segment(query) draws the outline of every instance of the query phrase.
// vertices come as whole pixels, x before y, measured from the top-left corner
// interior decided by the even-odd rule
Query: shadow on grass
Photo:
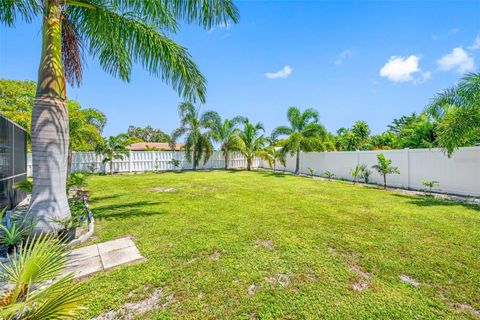
[[[407,203],[416,205],[422,207],[448,206],[461,206],[475,211],[480,212],[480,206],[474,204],[470,204],[459,201],[443,199],[436,199],[430,195],[407,195],[403,194],[393,193],[392,196],[408,200]]]
[[[161,201],[154,202],[150,201],[140,201],[136,202],[133,202],[100,206],[93,208],[92,209],[95,219],[101,220],[118,219],[132,217],[142,217],[155,215],[166,214],[166,211],[159,210],[154,212],[148,212],[144,211],[146,207],[154,205],[164,204],[169,202]]]
[[[280,178],[284,178],[288,175],[286,173],[282,172],[265,171],[261,170],[263,171],[251,171],[253,172],[260,175],[264,177],[271,177]]]

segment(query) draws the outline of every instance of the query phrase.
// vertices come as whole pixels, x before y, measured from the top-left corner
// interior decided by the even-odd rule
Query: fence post
[[[410,189],[410,163],[409,148],[405,148],[406,158],[407,177],[407,189]]]
[[[128,154],[129,160],[129,173],[133,172],[132,171],[132,152],[133,151],[129,150],[129,156]]]

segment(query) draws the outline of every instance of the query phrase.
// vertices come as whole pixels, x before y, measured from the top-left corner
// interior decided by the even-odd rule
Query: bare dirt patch
[[[217,261],[219,260],[221,256],[221,252],[217,251],[214,252],[214,253],[210,255],[210,259],[215,260],[213,261]]]
[[[352,289],[356,291],[362,291],[368,288],[370,283],[371,277],[371,275],[362,269],[358,264],[354,263],[350,263],[349,266],[351,270],[352,271],[357,274],[358,278],[354,281],[351,284]]]
[[[400,275],[400,279],[404,282],[416,288],[418,288],[420,286],[420,282],[413,278],[407,275]]]
[[[271,240],[259,239],[257,239],[254,244],[253,246],[255,249],[261,247],[263,247],[269,250],[274,250],[274,246]]]
[[[135,302],[125,304],[119,309],[107,312],[90,320],[131,320],[140,314],[142,314],[150,310],[155,309],[163,308],[170,304],[174,301],[173,295],[166,296],[161,288],[155,290],[151,296],[143,300]]]
[[[146,190],[154,192],[164,193],[165,192],[172,192],[178,190],[177,188],[171,187],[156,187],[152,188],[147,188]]]
[[[257,292],[260,287],[254,283],[248,288],[247,294],[248,292],[248,295],[253,295]]]
[[[467,304],[456,303],[452,303],[451,306],[456,310],[460,312],[469,311],[473,314],[477,316],[480,316],[480,311]]]
[[[274,287],[276,286],[285,287],[289,286],[291,283],[291,277],[287,274],[277,274],[274,276],[267,277],[266,276],[265,281],[269,283]]]

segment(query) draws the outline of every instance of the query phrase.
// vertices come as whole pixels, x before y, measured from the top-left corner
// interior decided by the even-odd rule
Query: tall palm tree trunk
[[[247,171],[251,171],[252,158],[248,157],[247,158]]]
[[[228,168],[229,155],[228,151],[225,151],[224,154],[225,163],[224,165],[224,169],[227,170]]]
[[[69,124],[68,111],[66,105],[65,78],[62,61],[61,26],[60,18],[61,14],[60,4],[58,0],[47,0],[46,15],[43,19],[42,34],[42,52],[38,75],[37,92],[32,113],[31,135],[32,147],[33,181],[33,190],[29,212],[32,216],[36,224],[35,229],[38,233],[50,231],[56,226],[54,220],[64,219],[70,217],[70,212],[66,192],[67,157],[69,142]]]
[[[295,174],[298,175],[300,174],[300,150],[297,150],[296,157],[296,165]]]

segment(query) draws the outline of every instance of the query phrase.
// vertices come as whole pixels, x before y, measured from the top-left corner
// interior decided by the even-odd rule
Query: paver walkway
[[[145,259],[141,255],[135,244],[129,237],[125,238],[122,238],[98,244],[80,248],[71,251],[68,258],[66,273],[73,273],[75,278],[86,276],[96,272],[109,269],[121,265],[134,262],[138,262]]]

